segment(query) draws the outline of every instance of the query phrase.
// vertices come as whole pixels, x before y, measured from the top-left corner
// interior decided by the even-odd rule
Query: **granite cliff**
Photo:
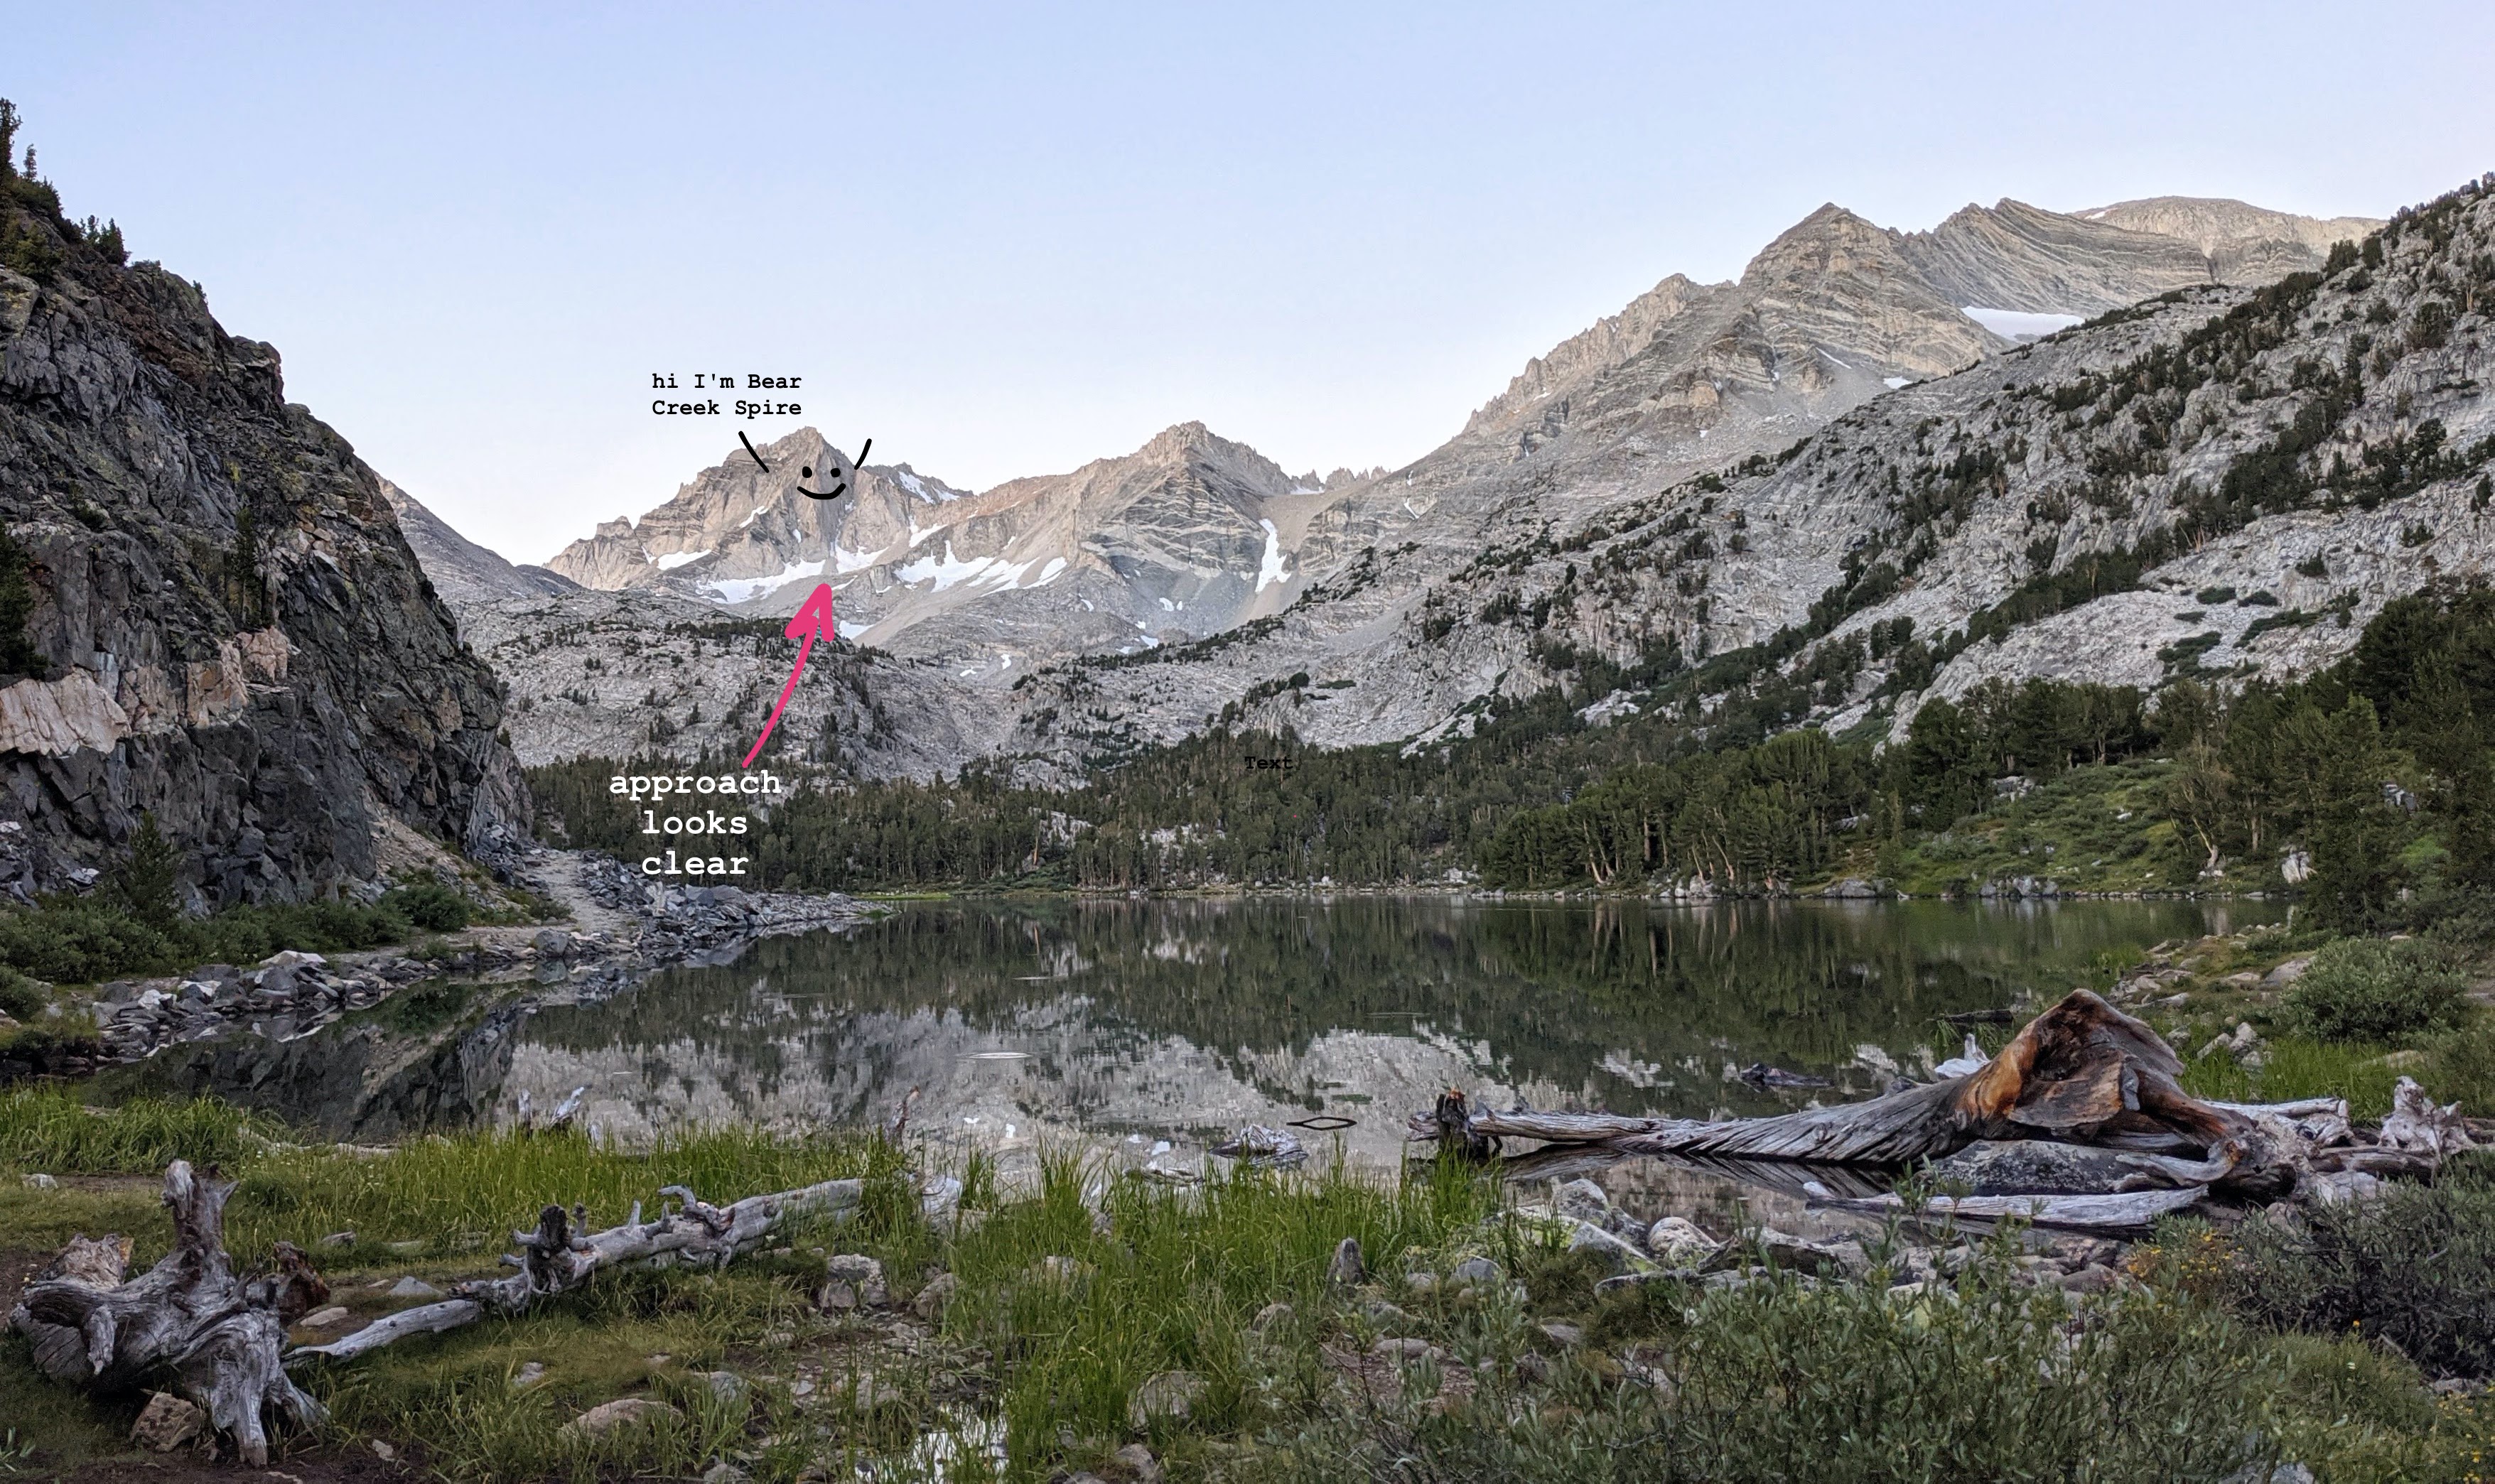
[[[69,223],[49,186],[0,167],[0,872],[20,895],[86,880],[119,857],[145,813],[177,847],[192,905],[311,897],[358,886],[438,846],[501,860],[526,833],[526,791],[504,742],[502,684],[460,641],[452,618],[403,538],[380,481],[336,433],[284,396],[278,351],[223,330],[199,288],[151,262],[126,266],[119,235]]]

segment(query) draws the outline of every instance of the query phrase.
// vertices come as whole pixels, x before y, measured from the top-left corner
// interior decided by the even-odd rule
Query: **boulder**
[[[1138,1429],[1147,1428],[1155,1419],[1185,1421],[1207,1388],[1203,1376],[1187,1371],[1165,1371],[1150,1377],[1132,1394],[1128,1410],[1130,1423]]]
[[[1981,1196],[2033,1194],[2093,1194],[2109,1191],[2132,1169],[2121,1163],[2120,1151],[2040,1140],[1979,1141],[1930,1166],[1929,1172],[1942,1186]]]
[[[204,1432],[207,1419],[205,1410],[191,1402],[169,1393],[158,1392],[152,1395],[134,1425],[131,1436],[133,1443],[156,1452],[169,1453],[200,1438]]]
[[[940,1317],[946,1306],[959,1289],[959,1281],[952,1273],[947,1272],[939,1274],[921,1287],[911,1301],[910,1308],[913,1315],[922,1320],[933,1322]]]
[[[1567,1243],[1568,1252],[1591,1254],[1611,1273],[1641,1270],[1651,1265],[1647,1254],[1635,1244],[1611,1232],[1602,1227],[1579,1221]]]
[[[1850,1254],[1840,1247],[1825,1245],[1770,1227],[1755,1232],[1748,1245],[1778,1269],[1816,1276],[1837,1277],[1856,1264],[1848,1259],[1860,1256],[1859,1246]],[[1719,1273],[1748,1257],[1739,1243],[1720,1252],[1715,1267]]]
[[[1647,1234],[1647,1249],[1655,1258],[1672,1267],[1697,1267],[1715,1253],[1720,1244],[1685,1218],[1670,1216],[1656,1220]]]
[[[818,1294],[817,1305],[828,1312],[844,1312],[860,1308],[881,1309],[889,1306],[890,1298],[882,1263],[871,1257],[850,1254],[830,1256],[826,1265],[826,1282]]]
[[[1602,1226],[1613,1208],[1610,1197],[1600,1185],[1588,1179],[1580,1178],[1561,1185],[1556,1193],[1553,1201],[1554,1212],[1561,1218]]]
[[[577,1436],[601,1437],[629,1427],[645,1426],[667,1420],[682,1420],[684,1413],[669,1405],[645,1396],[613,1400],[591,1408],[565,1424],[563,1432]]]
[[[2092,1262],[2076,1271],[2059,1277],[2059,1285],[2065,1291],[2082,1294],[2100,1294],[2110,1290],[2120,1285],[2121,1277],[2117,1270],[2106,1264]]]

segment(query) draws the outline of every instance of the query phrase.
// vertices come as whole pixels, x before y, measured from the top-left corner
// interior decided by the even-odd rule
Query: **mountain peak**
[[[1143,454],[1164,453],[1178,450],[1202,447],[1210,443],[1224,442],[1200,420],[1190,420],[1174,424],[1158,433],[1137,451]]]
[[[1824,204],[1774,239],[1746,265],[1740,281],[1745,287],[1795,276],[1848,272],[1869,264],[1887,268],[1895,254],[1890,233],[1858,214],[1833,203]]]

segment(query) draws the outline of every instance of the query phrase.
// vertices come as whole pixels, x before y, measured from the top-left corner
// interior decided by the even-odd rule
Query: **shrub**
[[[2467,979],[2453,970],[2440,949],[2415,940],[2344,939],[2322,948],[2286,996],[2284,1015],[2291,1029],[2321,1039],[2391,1042],[2458,1022]]]
[[[334,902],[234,907],[203,920],[177,919],[162,929],[134,916],[125,906],[102,895],[83,899],[53,899],[33,910],[0,913],[0,966],[55,983],[83,984],[140,974],[177,972],[208,961],[250,964],[285,948],[323,953],[348,952],[405,941],[413,932],[409,919],[387,899],[373,905]],[[440,905],[427,899],[422,906],[440,916]]]
[[[19,1021],[29,1020],[40,1015],[46,1004],[46,997],[33,980],[14,969],[0,967],[0,1013]]]
[[[2470,1151],[2449,1162],[2436,1185],[2394,1184],[2378,1198],[2319,1206],[2308,1211],[2300,1228],[2265,1221],[2246,1222],[2236,1228],[2224,1285],[2228,1300],[2238,1312],[2276,1327],[2328,1335],[2355,1333],[2391,1344],[2428,1373],[2439,1376],[2495,1374],[2495,1151]]]
[[[2428,1061],[2419,1079],[2430,1094],[2442,1103],[2458,1102],[2466,1114],[2479,1117],[2495,1116],[2495,1015],[2480,1014],[2458,1029],[2437,1038],[2430,1045]]]
[[[171,947],[167,935],[108,906],[93,901],[53,902],[34,911],[0,914],[0,963],[39,979],[59,983],[89,983],[167,960]]]
[[[466,897],[454,890],[435,882],[419,882],[396,888],[382,897],[381,906],[402,915],[417,927],[437,932],[456,931],[468,926],[472,907]]]
[[[2260,1352],[2238,1321],[2219,1308],[2163,1292],[2130,1293],[2093,1308],[2079,1325],[2058,1302],[2013,1287],[2008,1252],[1990,1248],[1940,1295],[1908,1301],[1872,1283],[1802,1285],[1787,1276],[1727,1294],[1682,1289],[1649,1316],[1663,1333],[1636,1348],[1645,1383],[1611,1384],[1619,1363],[1607,1354],[1550,1362],[1548,1391],[1530,1391],[1485,1366],[1469,1406],[1432,1406],[1436,1375],[1373,1405],[1326,1408],[1247,1476],[1313,1484],[1347,1478],[1681,1484],[1828,1479],[2043,1478],[2158,1481],[2269,1477],[2277,1446],[2257,1428]]]

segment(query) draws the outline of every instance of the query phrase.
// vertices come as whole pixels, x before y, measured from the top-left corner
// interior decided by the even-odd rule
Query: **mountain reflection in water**
[[[588,1114],[607,1136],[633,1140],[685,1122],[856,1123],[888,1119],[914,1086],[913,1130],[1019,1160],[1046,1139],[1105,1138],[1182,1166],[1246,1123],[1349,1117],[1351,1128],[1307,1138],[1319,1151],[1338,1136],[1356,1161],[1398,1159],[1404,1116],[1452,1084],[1491,1103],[1690,1116],[1759,1113],[1871,1094],[1954,1044],[1939,1015],[2010,1005],[2023,990],[2048,998],[2157,942],[2277,918],[2278,904],[2172,902],[1648,904],[1359,898],[914,904],[852,934],[764,941],[729,967],[672,969],[604,1003],[543,1006],[511,1029],[508,1070],[486,1106],[508,1119],[524,1090],[542,1108],[585,1083]],[[1754,1061],[1832,1079],[1818,1091],[1756,1089],[1728,1075]]]

